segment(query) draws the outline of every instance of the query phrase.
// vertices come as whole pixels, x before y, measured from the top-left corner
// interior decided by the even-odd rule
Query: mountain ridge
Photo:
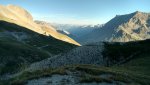
[[[21,26],[23,26],[27,28],[40,34],[42,34],[46,36],[50,36],[49,35],[57,39],[70,43],[77,45],[81,46],[80,45],[79,43],[78,43],[74,40],[67,36],[57,32],[53,30],[53,31],[50,29],[55,29],[53,27],[49,25],[49,27],[41,28],[41,25],[38,24],[33,21],[33,18],[31,14],[26,10],[18,6],[14,5],[8,5],[6,6],[0,5],[0,10],[1,8],[0,15],[0,20],[2,20],[13,23],[17,24]],[[49,31],[47,30],[51,30],[51,32]],[[54,35],[53,33],[54,31]]]
[[[85,36],[82,37],[85,37],[81,42],[85,43],[83,44],[94,41],[96,37],[96,42],[99,41],[107,41],[112,42],[110,41],[117,42],[125,42],[138,40],[142,40],[150,38],[149,31],[150,33],[150,13],[146,13],[137,11],[136,12],[128,14],[122,15],[117,15],[109,21],[102,27],[101,28],[94,31],[90,33]],[[138,31],[139,29],[139,34],[137,31],[136,33],[136,29]]]

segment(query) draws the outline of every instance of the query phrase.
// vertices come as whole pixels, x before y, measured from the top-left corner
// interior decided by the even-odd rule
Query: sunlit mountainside
[[[54,29],[53,27],[49,25],[50,26],[46,26],[46,24],[35,23],[33,19],[31,14],[29,13],[24,9],[18,6],[13,5],[3,6],[1,4],[0,9],[1,9],[0,13],[1,19],[2,20],[9,22],[14,23],[27,28],[40,34],[46,35],[47,36],[51,36],[57,39],[71,43],[78,45],[80,45],[77,42],[70,38],[64,35],[57,32],[58,31],[52,30]]]

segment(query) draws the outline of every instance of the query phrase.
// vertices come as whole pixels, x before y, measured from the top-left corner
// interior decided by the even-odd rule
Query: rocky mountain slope
[[[80,64],[90,64],[101,65],[105,65],[105,58],[104,60],[102,55],[103,47],[103,43],[97,43],[97,44],[85,46],[82,46],[74,49],[66,53],[57,55],[47,59],[41,61],[33,64],[27,69],[30,70],[35,70],[40,69],[38,70],[42,69],[52,67],[54,68],[63,66],[67,65]]]
[[[40,34],[46,35],[47,36],[51,36],[57,39],[71,43],[77,45],[81,45],[75,41],[67,36],[62,34],[55,31],[53,27],[49,25],[41,24],[40,25],[34,22],[33,19],[32,15],[24,9],[18,6],[13,5],[9,5],[5,6],[0,5],[0,20],[3,20],[9,22],[14,23],[21,26],[25,27],[30,30],[34,31]]]
[[[31,67],[13,78],[11,84],[16,85],[14,84],[33,85],[39,84],[41,85],[48,84],[57,85],[61,84],[70,85],[74,84],[75,85],[127,85],[148,85],[150,84],[149,79],[150,79],[149,66],[150,62],[149,64],[150,56],[149,58],[150,53],[149,52],[150,48],[146,48],[150,46],[150,40],[145,40],[143,41],[134,42],[122,43],[107,43],[109,42],[101,43],[95,43],[85,46],[76,48],[67,53],[62,54],[57,56],[52,57],[54,58],[49,58],[39,62],[32,64]],[[57,67],[59,68],[54,68]]]
[[[137,55],[149,52],[149,48],[146,47],[150,45],[148,44],[150,41],[150,40],[147,40],[143,41],[136,42],[120,43],[107,43],[109,42],[101,43],[103,42],[92,43],[84,46],[78,47],[66,53],[60,54],[52,57],[33,64],[27,69],[30,70],[38,70],[48,68],[54,68],[68,65],[85,64],[89,64],[103,66],[111,66],[115,64],[120,64],[124,63],[129,60],[137,56]],[[133,45],[136,44],[136,46]],[[144,50],[141,50],[142,49]]]
[[[90,42],[97,41],[95,42],[100,41],[105,41],[122,42],[126,42],[131,41],[142,40],[149,39],[150,37],[150,13],[146,13],[137,11],[138,12],[130,13],[132,14],[120,15],[116,15],[116,17],[115,17],[108,22],[102,27],[99,29],[95,30],[92,32],[86,35],[81,42],[87,43]]]

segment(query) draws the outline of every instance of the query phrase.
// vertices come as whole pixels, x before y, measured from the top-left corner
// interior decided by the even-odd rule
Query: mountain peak
[[[141,11],[135,11],[135,14],[142,13]]]
[[[19,16],[25,20],[27,20],[25,19],[29,20],[33,21],[33,17],[32,16],[28,11],[21,7],[16,5],[8,4],[10,5],[5,6],[14,13],[18,15],[17,16]],[[19,13],[20,14],[18,14],[18,13]]]
[[[128,14],[121,15],[117,15],[114,17],[119,17],[124,16],[122,17],[126,16],[130,16],[130,18],[131,18],[137,15],[148,14],[148,13],[143,12],[139,11],[135,11],[135,12]]]
[[[137,11],[129,14],[120,15],[116,15],[116,17],[115,17],[108,22],[100,29],[92,32],[91,35],[86,38],[88,40],[85,40],[86,42],[97,41],[95,40],[100,41],[105,41],[122,42],[126,42],[131,41],[142,40],[149,39],[150,37],[150,13],[140,12],[141,11]]]
[[[134,11],[134,16],[138,15],[139,17],[139,15],[148,14],[140,11],[136,11],[135,13]]]
[[[7,7],[15,7],[22,8],[18,6],[13,4],[8,4]]]
[[[145,16],[150,14],[148,13],[139,11],[135,11],[137,12],[134,12],[135,17],[136,15],[140,16],[138,15],[142,16],[144,15]]]

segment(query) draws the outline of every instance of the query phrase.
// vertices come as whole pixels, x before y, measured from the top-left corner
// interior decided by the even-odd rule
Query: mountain
[[[75,43],[75,41],[68,37],[62,34],[58,33],[57,32],[57,31],[49,27],[48,25],[47,29],[46,26],[37,24],[33,21],[32,16],[25,10],[17,6],[11,5],[7,5],[9,6],[0,6],[0,75],[9,74],[15,73],[20,71],[24,69],[32,63],[35,62],[40,61],[46,58],[52,57],[52,56],[57,54],[66,52],[76,47],[78,46],[70,43]],[[55,36],[63,37],[60,39],[54,38],[54,37],[50,35],[51,33],[56,32],[57,35]],[[72,41],[69,43],[64,41]],[[63,42],[61,39],[64,39]],[[79,45],[80,44],[76,43],[77,44]],[[67,39],[69,40],[64,40]]]
[[[67,42],[77,45],[81,45],[75,41],[67,36],[60,33],[56,32],[52,26],[41,23],[40,25],[34,22],[32,15],[24,9],[18,6],[13,5],[9,5],[5,6],[0,5],[0,19],[8,22],[14,23],[16,24],[27,28],[40,34],[46,35],[47,36],[51,36],[57,39]]]
[[[142,40],[149,39],[150,37],[150,13],[146,13],[137,11],[135,12],[130,14],[122,15],[117,15],[103,26],[98,29],[91,32],[82,38],[83,40],[81,42],[87,43],[95,41],[95,42],[100,41],[108,41],[112,42],[110,41],[117,42],[126,42],[131,41]]]
[[[27,28],[19,26],[15,24],[6,22],[4,21],[0,21],[0,53],[0,75],[2,75],[6,73],[12,73],[17,72],[25,68],[32,63],[36,61],[39,61],[57,54],[64,52],[66,52],[75,47],[76,47],[75,45],[64,42],[56,39],[52,37],[43,35],[27,29]]]

